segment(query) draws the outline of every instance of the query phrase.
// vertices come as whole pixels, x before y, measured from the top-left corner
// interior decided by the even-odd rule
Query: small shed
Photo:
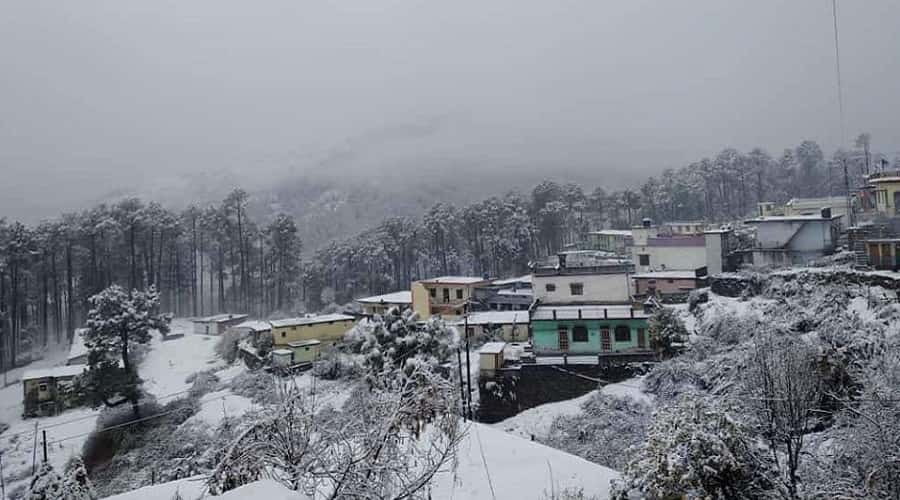
[[[69,365],[57,367],[27,370],[22,375],[24,413],[25,417],[55,415],[67,408],[73,407],[75,403],[73,391],[74,379],[85,371],[85,365]]]
[[[293,353],[292,364],[310,363],[316,360],[320,351],[321,342],[317,340],[306,340],[304,341],[296,341],[288,343],[288,347]]]
[[[504,350],[506,346],[506,342],[489,342],[484,344],[479,351],[479,365],[481,371],[493,371],[498,370],[503,367],[504,361]]]
[[[205,335],[221,335],[230,327],[238,324],[244,321],[249,316],[246,314],[235,314],[227,313],[207,317],[195,318],[192,321],[194,325],[194,333]]]
[[[293,351],[290,349],[276,349],[271,352],[272,364],[274,367],[285,368],[289,367],[293,364],[292,360],[293,356]]]

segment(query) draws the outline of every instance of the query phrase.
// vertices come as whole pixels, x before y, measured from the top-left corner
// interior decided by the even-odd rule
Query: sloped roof
[[[411,291],[405,290],[390,293],[356,299],[357,302],[367,304],[379,304],[383,303],[388,304],[412,304],[412,295]]]
[[[260,332],[267,331],[271,329],[271,324],[266,321],[253,320],[249,320],[233,326],[236,328],[241,328],[250,330],[254,332]]]
[[[32,380],[52,377],[55,378],[63,378],[76,376],[84,372],[86,368],[85,365],[68,365],[64,366],[31,369],[25,371],[22,376],[22,380]]]
[[[240,320],[248,317],[248,314],[231,314],[225,313],[211,316],[196,318],[192,319],[193,322],[204,323],[218,323],[235,320]]]
[[[344,321],[352,320],[356,319],[352,316],[341,314],[327,314],[315,316],[289,318],[269,321],[273,327],[297,326]]]
[[[463,276],[442,276],[438,277],[420,280],[422,283],[433,284],[457,284],[462,285],[471,284],[475,284],[487,281],[489,281],[481,277]]]

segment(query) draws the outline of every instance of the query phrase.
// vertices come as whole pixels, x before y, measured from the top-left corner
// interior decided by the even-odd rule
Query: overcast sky
[[[730,145],[743,149],[760,145],[774,153],[810,137],[830,151],[840,143],[835,84],[831,0],[616,0],[454,0],[450,1],[352,0],[205,0],[83,1],[3,0],[0,13],[0,217],[35,219],[153,179],[226,172],[249,180],[324,167],[337,150],[357,148],[357,165],[376,170],[389,167],[394,156],[410,161],[449,158],[491,166],[525,163],[560,169],[639,169],[651,172],[688,162]],[[876,150],[900,150],[900,2],[893,0],[838,1],[848,143],[858,131],[871,131]]]

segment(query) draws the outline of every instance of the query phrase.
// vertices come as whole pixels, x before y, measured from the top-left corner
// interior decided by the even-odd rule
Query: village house
[[[900,171],[888,171],[871,174],[867,179],[868,183],[874,193],[875,203],[875,211],[880,214],[889,217],[894,217],[900,214],[900,178]]]
[[[529,311],[485,311],[469,313],[465,318],[456,321],[455,326],[468,329],[463,332],[470,337],[485,337],[492,333],[506,342],[520,342],[527,341],[529,336]]]
[[[475,289],[470,310],[522,311],[528,309],[533,301],[532,284],[532,275],[526,275],[518,277],[496,280],[487,285]]]
[[[319,356],[322,343],[317,340],[306,340],[290,342],[284,346],[272,351],[272,365],[276,367],[284,368],[309,365],[315,361]]]
[[[483,372],[492,372],[502,369],[505,362],[504,353],[506,346],[505,342],[486,342],[479,350],[479,369]]]
[[[709,274],[718,274],[728,269],[727,258],[730,248],[731,231],[727,229],[704,230],[698,234],[683,234],[661,235],[648,219],[644,219],[642,226],[633,230],[635,244],[630,248],[636,272],[643,272],[669,270],[692,270],[705,267]]]
[[[702,267],[695,270],[651,271],[633,274],[634,286],[634,299],[641,301],[653,296],[664,303],[685,302],[691,290],[706,286],[707,282],[706,268]]]
[[[272,327],[271,332],[275,349],[286,348],[292,342],[317,340],[324,344],[334,344],[343,340],[345,333],[353,327],[355,320],[353,316],[341,314],[327,314],[315,316],[300,317],[269,321]]]
[[[865,241],[866,252],[868,257],[868,263],[876,269],[883,270],[900,270],[900,238],[872,238]]]
[[[579,251],[575,252],[562,252],[550,259],[533,265],[533,290],[535,303],[544,304],[571,304],[608,303],[629,304],[631,300],[631,282],[630,275],[633,271],[633,263],[624,259],[611,259],[591,251]]]
[[[628,249],[633,243],[633,235],[631,230],[602,229],[604,230],[592,231],[587,234],[587,242],[589,249],[594,250],[607,252],[618,255],[628,255]]]
[[[473,298],[476,289],[490,284],[490,280],[476,277],[456,276],[442,276],[412,283],[411,289],[413,309],[422,320],[438,315],[447,320],[454,320],[461,316]]]
[[[810,215],[816,215],[821,213],[822,209],[829,208],[833,215],[847,216],[848,202],[846,196],[832,196],[830,197],[806,198],[793,198],[784,204],[780,206],[772,202],[761,202],[757,204],[757,217],[787,216]],[[856,200],[851,199],[851,204]]]
[[[370,316],[375,315],[382,315],[392,308],[397,308],[401,311],[412,307],[412,295],[411,291],[400,291],[396,292],[357,299],[356,301],[362,308],[365,314]]]
[[[230,327],[242,322],[249,316],[246,314],[231,314],[228,313],[192,319],[195,334],[212,335],[221,335]]]
[[[24,417],[46,416],[55,415],[66,409],[76,406],[77,402],[73,389],[75,378],[83,373],[86,368],[84,365],[67,365],[57,367],[26,370],[22,376],[24,411]]]
[[[629,305],[607,305],[538,305],[532,310],[531,317],[532,342],[535,355],[539,356],[571,354],[578,355],[647,354],[651,352],[647,336],[648,314]]]
[[[770,266],[775,267],[807,264],[811,260],[834,253],[839,230],[838,222],[841,216],[832,214],[826,207],[820,214],[808,215],[761,217],[744,221],[749,225],[756,226],[756,245],[742,251],[744,263],[760,266]]]

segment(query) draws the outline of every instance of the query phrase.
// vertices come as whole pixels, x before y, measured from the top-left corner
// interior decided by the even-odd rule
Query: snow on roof
[[[506,342],[487,342],[480,348],[479,353],[482,354],[499,354],[503,352],[506,346]]]
[[[468,325],[474,325],[501,324],[529,324],[529,316],[528,311],[482,311],[470,313],[468,317]],[[456,324],[463,325],[466,321],[462,319]]]
[[[649,314],[641,310],[633,310],[632,306],[628,305],[562,305],[558,306],[548,305],[537,306],[532,312],[530,320],[554,320],[554,310],[556,313],[556,319],[565,320],[579,319],[579,311],[581,311],[581,319],[629,319],[633,317],[643,319],[648,318]]]
[[[632,236],[633,234],[632,230],[603,229],[604,230],[592,231],[588,234],[604,235],[609,236]]]
[[[293,354],[292,350],[282,348],[280,349],[276,349],[272,351],[271,351],[273,355],[285,356],[289,356]]]
[[[488,281],[485,279],[480,277],[462,276],[443,276],[439,277],[421,280],[422,283],[437,284],[474,284]]]
[[[818,214],[810,214],[808,215],[774,216],[759,217],[751,219],[745,220],[745,223],[750,224],[773,222],[796,222],[819,221],[831,221],[843,217],[843,215],[833,215],[829,218],[825,218]]]
[[[233,320],[238,320],[243,319],[249,316],[246,314],[231,314],[225,313],[206,317],[196,318],[192,320],[193,322],[206,323],[219,323],[228,321]]]
[[[637,273],[631,277],[641,279],[643,278],[650,279],[693,279],[698,277],[695,271],[687,270],[670,270],[666,271],[652,271]]]
[[[303,340],[301,341],[297,341],[289,342],[287,345],[293,348],[299,347],[303,347],[322,344],[319,340]]]
[[[357,302],[367,304],[379,304],[383,303],[388,304],[412,304],[412,295],[411,291],[406,290],[356,299]]]
[[[305,317],[296,317],[270,321],[271,325],[274,327],[299,326],[333,322],[340,321],[351,321],[356,319],[352,316],[334,313],[336,314],[329,314]]]
[[[502,289],[497,291],[497,295],[511,295],[515,296],[519,295],[526,296],[532,296],[534,291],[530,288],[519,288],[517,289]]]
[[[71,360],[88,355],[88,350],[85,344],[84,333],[88,331],[88,328],[77,328],[74,332],[72,342],[67,360]]]
[[[271,330],[271,325],[268,321],[253,320],[249,320],[236,325],[232,328],[241,329],[246,329],[250,330],[254,332],[262,332]]]
[[[532,275],[530,274],[520,276],[495,280],[491,283],[494,285],[500,285],[498,286],[509,285],[519,283],[532,283]]]
[[[27,370],[22,374],[22,380],[30,380],[46,378],[60,378],[73,377],[82,373],[85,369],[85,365],[68,365],[64,366],[61,366],[45,368],[39,368]]]

